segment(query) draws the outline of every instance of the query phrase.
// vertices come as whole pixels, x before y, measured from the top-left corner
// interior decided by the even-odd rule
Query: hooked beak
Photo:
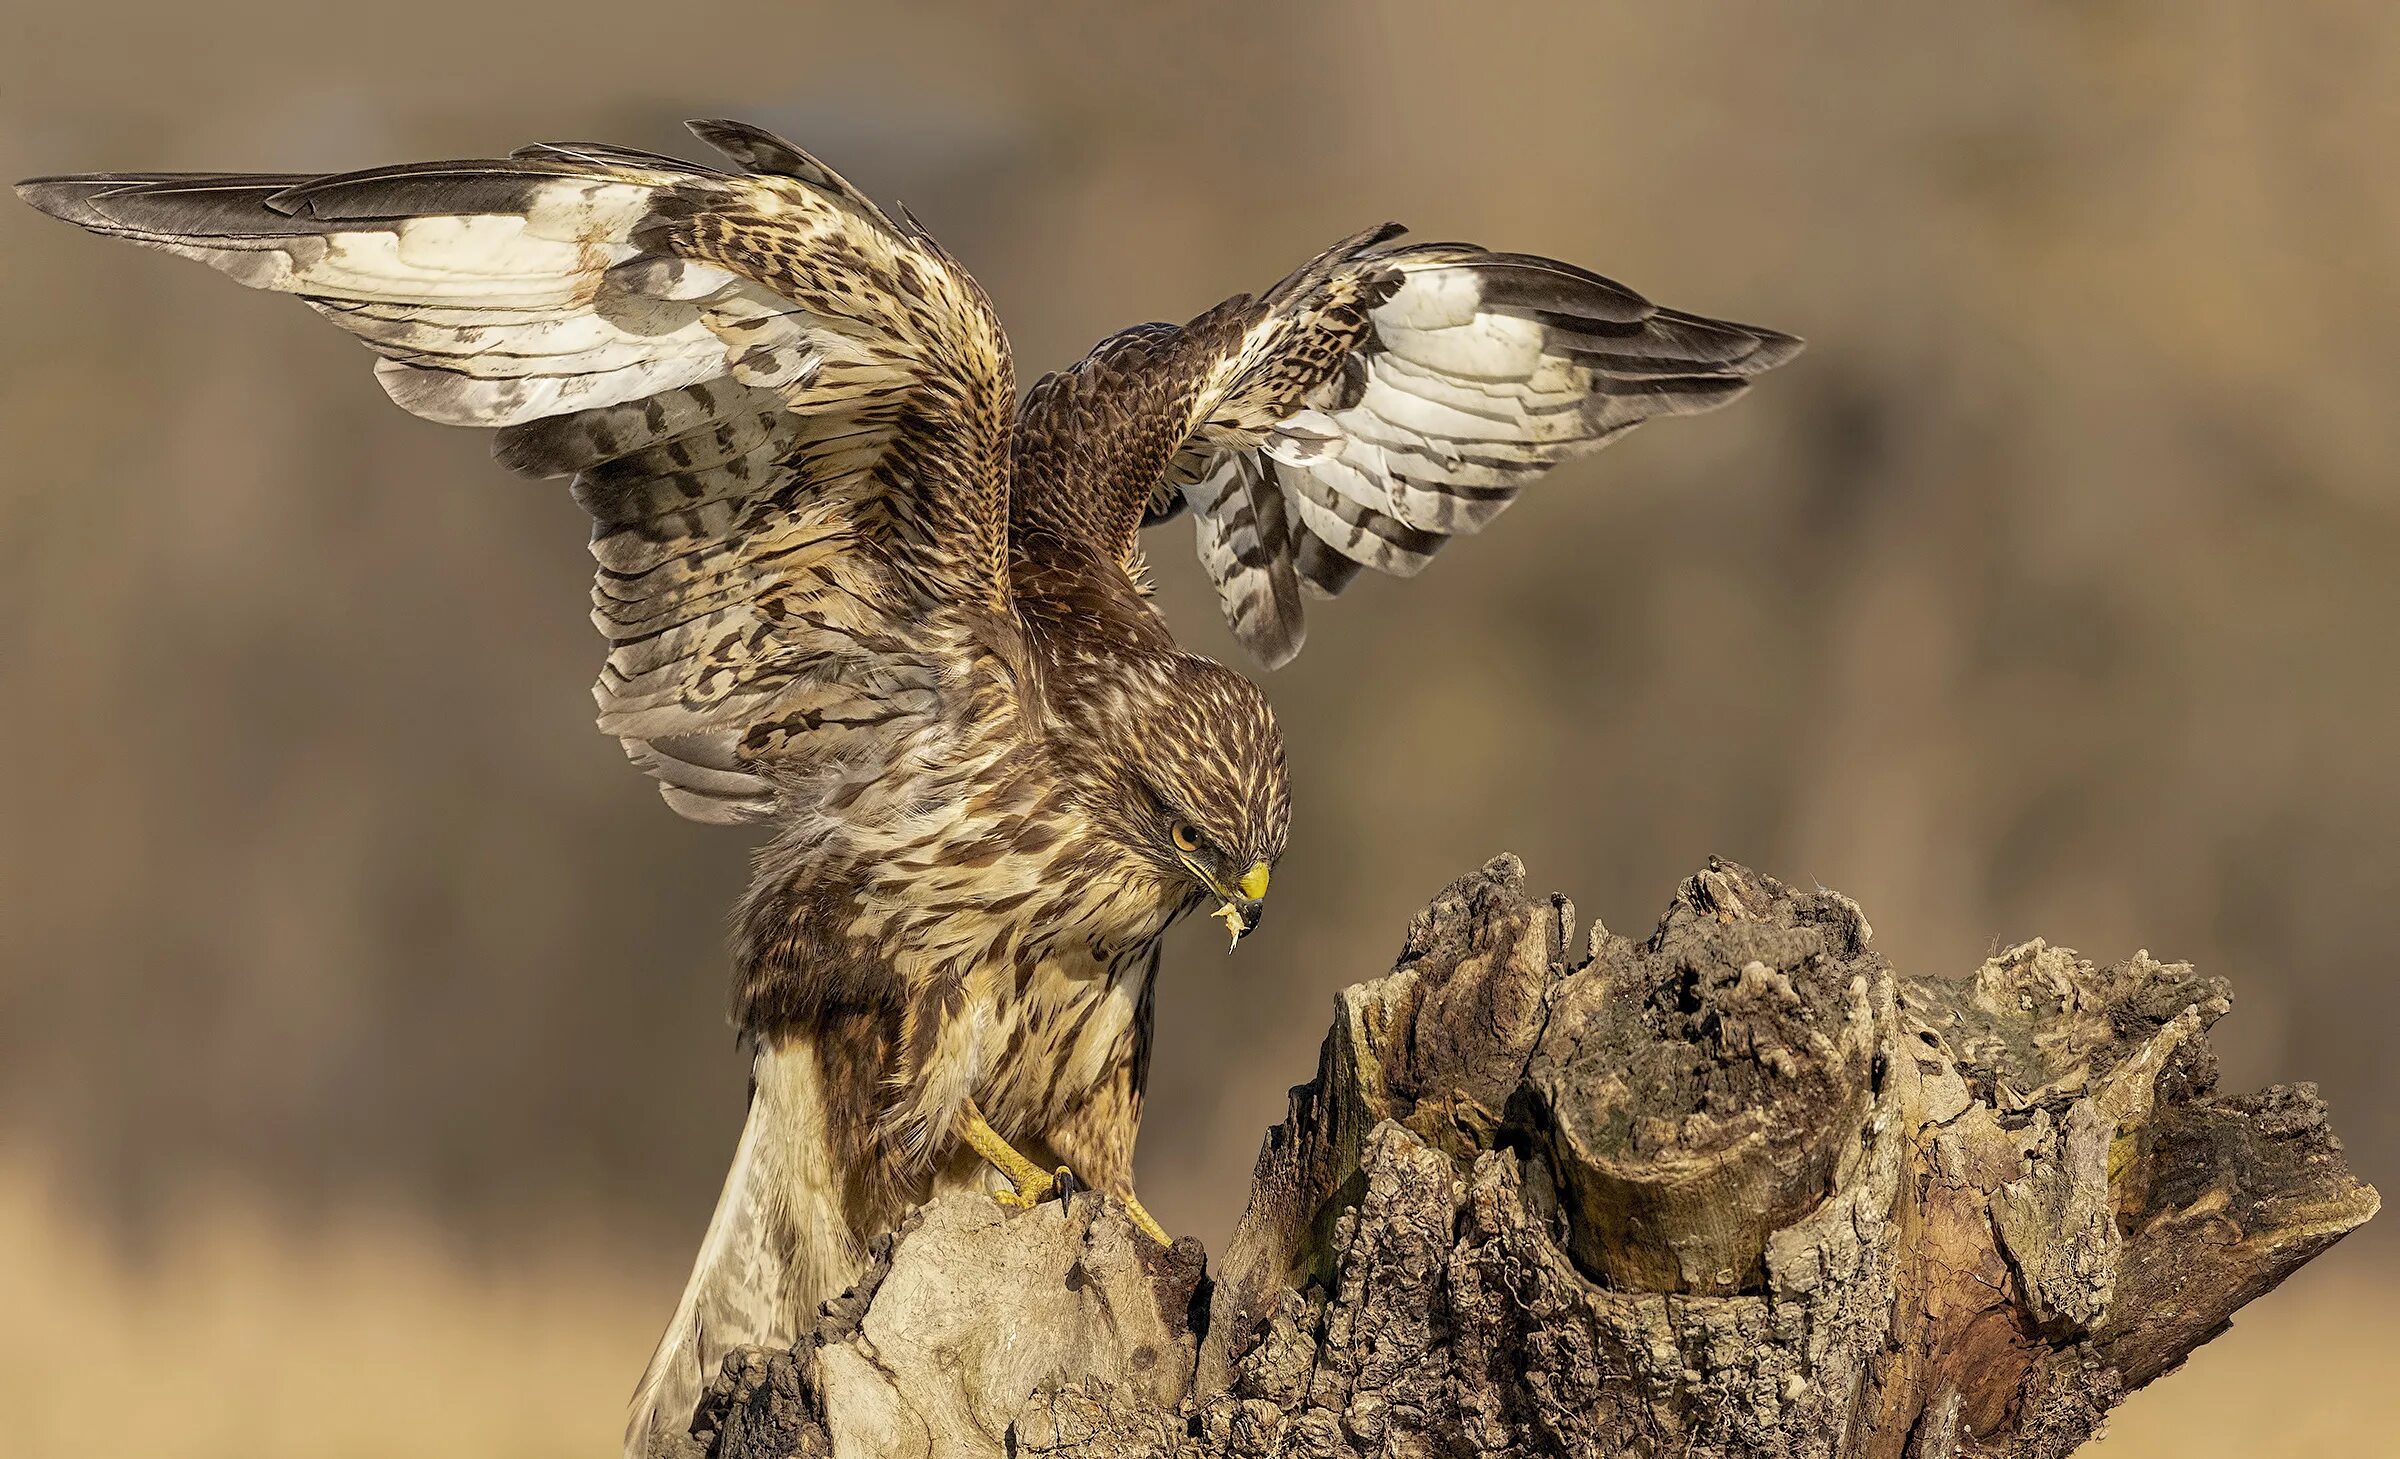
[[[1264,860],[1254,864],[1230,892],[1221,887],[1211,886],[1225,899],[1213,915],[1223,920],[1230,934],[1229,952],[1259,923],[1271,870]]]

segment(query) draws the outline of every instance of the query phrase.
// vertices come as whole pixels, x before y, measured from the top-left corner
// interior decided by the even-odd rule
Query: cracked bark
[[[1195,1241],[1162,1253],[1097,1195],[1020,1214],[958,1196],[917,1213],[797,1350],[733,1356],[695,1421],[717,1459],[1075,1454],[1101,1459],[1592,1454],[1900,1459],[2064,1455],[2089,1438],[2109,1408],[2222,1330],[2231,1314],[2373,1215],[2377,1194],[2351,1176],[2310,1085],[2220,1096],[2206,1031],[2229,1007],[2225,984],[2142,954],[2107,968],[2034,940],[1954,982],[1896,977],[1854,903],[1717,861],[1683,884],[1656,931],[1636,942],[1594,926],[1578,947],[1567,901],[1527,897],[1517,860],[1504,856],[1445,890],[1410,926],[1394,970],[1342,993],[1317,1072],[1264,1143],[1248,1207],[1210,1284]]]

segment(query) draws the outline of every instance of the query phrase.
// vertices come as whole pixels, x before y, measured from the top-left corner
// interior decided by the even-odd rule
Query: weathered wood
[[[1637,943],[1595,926],[1576,950],[1566,901],[1529,899],[1514,857],[1453,884],[1412,922],[1393,972],[1343,992],[1317,1071],[1262,1149],[1249,1205],[1210,1286],[1195,1242],[1161,1253],[1096,1195],[1018,1215],[960,1196],[918,1213],[795,1353],[736,1355],[703,1406],[699,1431],[720,1459],[1076,1453],[1103,1459],[1476,1454],[2045,1459],[2077,1448],[2120,1396],[2167,1371],[2247,1303],[2374,1214],[2377,1195],[2350,1175],[2308,1085],[2220,1097],[2205,1031],[2229,1007],[2224,984],[2144,955],[2105,969],[2037,941],[2006,951],[1960,982],[1896,978],[1854,903],[1716,862],[1685,883],[1656,931]]]

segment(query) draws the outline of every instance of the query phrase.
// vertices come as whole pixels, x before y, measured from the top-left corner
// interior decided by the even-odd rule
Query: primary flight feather
[[[1400,245],[1391,225],[1343,240],[1261,295],[1234,297],[1186,324],[1130,328],[1018,398],[1008,343],[980,287],[906,212],[894,219],[802,149],[740,122],[693,123],[735,171],[602,144],[540,144],[501,160],[417,164],[335,176],[93,175],[22,183],[31,204],[83,228],[199,259],[253,287],[294,294],[377,352],[376,377],[397,404],[431,420],[496,429],[495,456],[520,474],[566,477],[593,521],[594,619],[610,649],[595,688],[600,724],[688,818],[772,827],[740,914],[734,1015],[753,1057],[752,1109],[690,1283],[634,1402],[629,1450],[673,1451],[721,1354],[741,1343],[788,1343],[860,1270],[867,1242],[938,1187],[1008,1176],[1007,1201],[1040,1199],[1058,1167],[1129,1200],[1160,936],[1182,914],[1213,904],[1236,940],[1255,924],[1289,819],[1282,741],[1250,680],[1177,646],[1146,599],[1141,529],[1186,512],[1234,635],[1270,668],[1300,651],[1309,599],[1335,596],[1363,569],[1409,576],[1452,538],[1481,530],[1532,478],[1653,416],[1712,410],[1800,348],[1791,336],[1664,309],[1571,264],[1455,244]]]

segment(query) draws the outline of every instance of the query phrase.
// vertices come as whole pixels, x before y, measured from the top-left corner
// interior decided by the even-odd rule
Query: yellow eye
[[[1172,827],[1171,836],[1173,843],[1178,850],[1187,854],[1197,852],[1203,843],[1203,838],[1197,827],[1186,821],[1176,821]]]

